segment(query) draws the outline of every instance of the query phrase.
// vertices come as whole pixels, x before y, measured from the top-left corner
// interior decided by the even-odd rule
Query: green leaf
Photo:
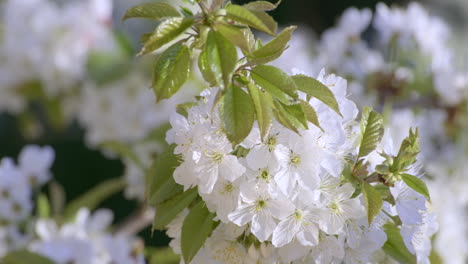
[[[383,126],[383,120],[382,116],[378,113],[374,111],[369,107],[365,107],[362,114],[361,120],[360,127],[362,138],[360,144],[358,155],[358,158],[364,157],[376,149],[376,148],[383,136],[384,131]]]
[[[214,31],[209,31],[207,41],[205,47],[201,53],[199,59],[199,67],[206,81],[213,85],[219,84],[223,86],[223,88],[227,88],[231,82],[232,76],[237,63],[237,52],[235,46],[218,32]]]
[[[278,28],[277,22],[274,19],[274,18],[265,12],[261,11],[250,11],[259,18],[268,28],[270,32],[274,33],[275,34],[271,34],[267,32],[265,32],[273,36],[276,35]]]
[[[300,104],[296,104],[286,105],[282,104],[282,109],[286,111],[285,112],[287,115],[289,119],[296,127],[296,128],[307,129],[308,127],[307,118],[305,113],[301,104],[299,103]]]
[[[243,28],[223,23],[216,23],[215,26],[218,31],[229,41],[243,50],[249,53],[253,48],[256,40],[252,37],[252,33],[249,28]]]
[[[285,105],[280,102],[276,101],[274,103],[276,116],[277,120],[284,126],[288,128],[297,133],[299,133],[298,129],[306,130],[308,128],[307,124],[307,120],[304,112],[301,105],[299,104]]]
[[[250,151],[251,150],[243,147],[244,146],[238,145],[235,150],[234,150],[229,154],[232,155],[233,155],[239,158],[245,158],[248,154]]]
[[[194,16],[193,12],[188,8],[186,7],[179,7],[182,14],[183,15],[186,17],[190,17]]]
[[[333,93],[329,88],[329,87],[315,79],[304,75],[301,74],[292,76],[292,78],[297,85],[297,89],[305,93],[309,96],[316,98],[328,106],[338,114],[341,116],[341,112],[340,111],[339,106]]]
[[[190,263],[193,258],[204,244],[206,240],[211,234],[215,226],[215,222],[213,221],[215,214],[210,212],[207,208],[204,201],[201,201],[193,207],[190,212],[185,219],[182,227],[181,240],[181,245],[182,255],[185,263]]]
[[[442,257],[440,256],[434,246],[433,245],[429,258],[429,263],[434,264],[444,264]]]
[[[419,141],[418,132],[417,128],[414,132],[411,128],[409,131],[409,136],[403,140],[403,141],[400,147],[398,155],[400,155],[399,156],[404,154],[404,152],[414,153],[418,153],[420,152]]]
[[[364,181],[361,182],[362,192],[364,197],[367,215],[368,217],[368,224],[370,225],[375,217],[380,213],[382,206],[383,202],[380,194],[378,190],[376,190],[373,186],[368,183]]]
[[[430,201],[430,196],[428,188],[425,182],[418,178],[418,177],[408,174],[402,174],[401,176],[403,181],[411,188],[415,191],[425,196],[428,201]]]
[[[291,104],[297,96],[296,92],[297,88],[292,78],[281,70],[273,66],[265,65],[259,65],[252,69],[251,74],[252,79],[256,82],[256,84],[263,88],[275,98],[280,101],[284,104]]]
[[[270,11],[276,9],[281,2],[281,0],[274,4],[273,3],[266,1],[256,1],[248,3],[242,6],[250,10],[257,11]]]
[[[292,26],[285,29],[272,40],[263,46],[253,52],[247,56],[249,61],[249,65],[264,64],[274,60],[281,56],[291,38],[293,33],[297,27],[296,26]]]
[[[172,249],[168,247],[164,248],[160,248],[152,249],[151,248],[149,260],[149,264],[179,264],[180,262],[180,256],[174,253]]]
[[[317,114],[315,110],[308,102],[301,100],[300,99],[300,103],[306,116],[307,120],[319,128],[323,131],[323,130],[320,125]]]
[[[263,12],[256,11],[252,11],[244,7],[237,5],[232,4],[226,7],[226,11],[227,17],[242,24],[247,25],[262,31],[271,35],[276,35],[276,27],[277,27],[276,23],[270,16]]]
[[[176,43],[167,49],[158,59],[155,65],[153,75],[153,81],[152,86],[158,101],[169,98],[178,91],[190,76],[191,68],[190,51],[186,46],[180,43]]]
[[[41,193],[38,197],[37,199],[36,206],[37,215],[41,218],[49,218],[51,215],[51,210],[48,198],[47,197],[45,194]]]
[[[388,202],[392,205],[395,205],[395,201],[394,198],[391,193],[389,187],[383,184],[378,184],[373,186],[380,194],[383,200]]]
[[[147,54],[152,52],[156,50],[175,39],[178,36],[183,33],[194,24],[194,20],[191,18],[178,17],[174,17],[165,20],[158,26],[151,36],[145,38],[144,44],[138,56]]]
[[[400,233],[400,229],[392,223],[388,223],[384,225],[384,229],[387,235],[387,240],[383,247],[384,252],[394,258],[398,261],[402,263],[414,264],[416,263],[416,259],[414,255],[412,255],[406,247]]]
[[[255,118],[254,114],[255,110],[252,100],[248,94],[239,87],[235,85],[231,85],[231,87],[227,91],[224,97],[223,120],[224,118],[225,131],[228,138],[233,145],[236,145],[242,142],[249,134],[252,128]]]
[[[406,171],[409,166],[413,164],[417,161],[417,157],[420,151],[419,144],[418,130],[414,131],[410,128],[409,136],[402,141],[398,154],[394,159],[394,163],[390,166],[392,171]]]
[[[133,7],[127,10],[122,20],[123,21],[130,18],[140,18],[153,19],[158,20],[167,17],[175,17],[180,16],[179,12],[172,6],[166,3],[144,3]]]
[[[0,259],[0,263],[5,264],[55,264],[55,262],[44,256],[24,250],[19,250],[17,251],[13,251],[8,253],[7,255]]]
[[[183,187],[175,182],[173,177],[173,173],[176,167],[180,166],[180,158],[174,154],[175,145],[172,145],[155,160],[153,165],[148,172],[147,177],[149,185],[148,192],[148,204],[154,206],[163,202],[175,195],[183,191]]]
[[[102,202],[116,193],[122,191],[125,187],[127,183],[124,178],[115,178],[100,183],[77,198],[71,201],[65,209],[64,214],[65,219],[72,219],[75,215],[77,211],[81,208],[85,207],[91,210],[95,209]]]
[[[198,104],[195,102],[188,102],[186,103],[178,104],[176,107],[176,112],[181,115],[187,118],[188,118],[189,109]]]
[[[261,136],[262,140],[268,132],[272,123],[271,108],[273,107],[272,100],[271,96],[269,94],[262,91],[253,83],[249,82],[247,86],[248,90],[253,102],[255,108],[256,118],[260,131]]]
[[[280,124],[289,129],[293,131],[298,134],[299,134],[299,132],[296,127],[296,126],[291,123],[288,119],[286,115],[284,114],[284,110],[279,107],[276,106],[273,110],[273,115],[274,113],[275,118]],[[279,103],[278,102],[274,101],[275,105]]]
[[[155,230],[155,229],[162,230],[181,212],[191,204],[197,197],[198,193],[196,187],[186,191],[178,194],[170,199],[156,206],[156,212],[154,220],[152,229]]]

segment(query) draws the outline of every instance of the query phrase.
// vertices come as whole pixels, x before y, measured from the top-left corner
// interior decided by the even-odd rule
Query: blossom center
[[[256,211],[259,211],[265,208],[266,206],[266,201],[264,200],[258,200],[256,204]]]
[[[233,191],[234,187],[232,183],[229,183],[225,185],[224,190],[225,193],[231,193]]]
[[[269,136],[266,142],[266,144],[270,152],[272,152],[275,148],[277,144],[277,140],[276,136]]]
[[[300,156],[296,154],[292,154],[290,158],[290,164],[294,165],[298,165],[301,161],[301,157]]]
[[[301,220],[303,216],[301,211],[297,210],[296,210],[293,215],[294,219],[299,220]]]
[[[329,207],[332,211],[335,214],[340,215],[341,213],[341,209],[339,204],[340,203],[334,202],[330,204]]]
[[[220,164],[223,160],[224,156],[223,154],[218,152],[215,152],[213,153],[209,155],[208,155],[216,164]]]
[[[270,175],[268,171],[265,169],[263,170],[262,170],[259,177],[263,180],[269,182]]]

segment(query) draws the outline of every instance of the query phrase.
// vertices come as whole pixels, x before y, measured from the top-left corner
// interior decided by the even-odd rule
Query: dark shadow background
[[[118,160],[108,160],[98,151],[87,148],[83,140],[84,131],[76,124],[71,125],[65,130],[59,133],[47,127],[43,137],[32,141],[25,138],[20,133],[18,120],[7,114],[0,114],[0,158],[7,156],[16,157],[24,145],[29,144],[49,145],[53,147],[56,153],[56,158],[52,169],[54,178],[65,188],[68,202],[103,180],[120,176],[123,172],[123,164]],[[354,6],[360,8],[368,7],[373,8],[380,1],[374,0],[284,0],[279,8],[271,13],[281,25],[299,24],[308,26],[319,34],[334,24],[341,14],[347,7]],[[137,208],[137,203],[124,199],[121,192],[99,206],[113,210],[115,214],[115,221],[118,222]],[[115,26],[128,34],[129,28],[119,22],[126,8],[137,3],[132,0],[116,0]],[[145,238],[147,246],[166,246],[169,240],[163,233],[157,232],[151,237],[149,227],[140,234]],[[405,4],[407,0],[384,0],[388,4]],[[237,0],[233,3],[241,4],[250,0]]]

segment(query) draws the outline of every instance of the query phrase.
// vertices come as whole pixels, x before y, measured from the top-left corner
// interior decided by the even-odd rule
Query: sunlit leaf
[[[281,2],[281,0],[274,4],[273,3],[266,1],[256,1],[248,3],[242,6],[250,10],[257,11],[270,11],[276,9]]]
[[[269,93],[275,98],[285,104],[289,104],[297,97],[296,90],[296,86],[294,82],[288,74],[277,68],[273,66],[265,65],[259,65],[252,69],[251,76],[255,82]]]
[[[383,247],[384,252],[402,263],[416,264],[416,259],[414,255],[412,255],[406,247],[402,237],[401,238],[400,229],[392,223],[388,223],[384,225],[384,229],[387,236],[387,240]]]
[[[364,181],[362,181],[361,185],[362,191],[364,198],[367,215],[368,224],[370,225],[375,217],[380,213],[383,203],[381,196],[378,190],[376,190],[373,186],[368,183]]]
[[[297,27],[292,26],[285,29],[272,40],[263,46],[254,51],[250,54],[248,54],[249,65],[264,64],[274,60],[281,56],[292,36],[292,34]]]
[[[316,98],[321,101],[328,106],[337,113],[341,115],[338,103],[332,91],[324,84],[313,78],[309,77],[305,75],[300,74],[292,76],[292,77],[295,82],[297,86],[297,89],[303,92],[312,97]]]
[[[190,27],[193,25],[194,21],[192,18],[174,17],[175,18],[170,18],[163,21],[150,36],[148,36],[144,39],[145,41],[143,46],[141,50],[138,55],[144,55],[152,52],[167,44],[186,31]]]
[[[300,103],[306,116],[307,120],[322,130],[323,130],[320,125],[320,123],[318,119],[317,113],[315,110],[309,103],[302,100],[300,100]]]
[[[381,115],[370,108],[366,106],[362,114],[360,127],[361,131],[362,138],[360,144],[358,154],[358,158],[364,157],[376,149],[376,148],[383,136],[384,129],[383,128],[383,119]]]
[[[158,101],[169,98],[178,91],[190,76],[191,68],[190,52],[188,48],[181,43],[176,43],[165,51],[158,59],[155,65],[153,73],[153,81],[152,86]]]
[[[148,204],[153,206],[161,203],[172,197],[177,194],[183,191],[183,187],[175,182],[173,177],[173,173],[176,167],[180,166],[180,159],[174,152],[175,145],[172,145],[155,160],[153,165],[149,171],[147,177],[149,185],[147,197],[148,197]]]
[[[213,221],[215,214],[210,212],[207,208],[204,201],[201,201],[192,208],[191,208],[190,212],[185,219],[182,228],[181,241],[181,245],[182,255],[185,263],[190,263],[193,258],[205,243],[206,239],[210,236],[212,232],[215,227],[215,222]]]
[[[306,130],[308,127],[307,123],[307,119],[302,107],[301,104],[293,104],[289,105],[283,104],[280,102],[276,101],[274,102],[276,113],[276,117],[279,122],[284,126],[292,130],[298,134],[298,129]]]
[[[201,53],[199,59],[199,67],[206,81],[213,85],[219,84],[225,88],[229,86],[237,63],[237,52],[235,46],[220,33],[215,31],[209,31],[205,47]]]
[[[402,174],[402,179],[410,188],[426,197],[426,199],[430,201],[430,196],[428,188],[425,182],[418,178],[418,177],[408,174]]]
[[[180,16],[179,12],[172,6],[166,3],[144,3],[137,6],[131,8],[127,10],[122,20],[125,20],[131,18],[142,18],[158,20],[167,17],[175,17]]]
[[[235,145],[241,143],[249,134],[252,128],[255,118],[255,109],[252,100],[248,94],[240,88],[233,84],[227,91],[224,97],[223,116],[226,132],[228,139]]]
[[[218,23],[215,25],[217,30],[228,40],[243,50],[249,52],[253,49],[255,41],[252,36],[250,29],[246,28],[237,27],[235,26],[223,23]]]
[[[256,11],[252,11],[244,7],[237,5],[232,4],[226,7],[227,17],[242,24],[247,25],[262,31],[271,35],[276,35],[276,23],[270,16],[263,12]]]
[[[174,196],[168,200],[156,206],[156,210],[155,217],[153,223],[152,229],[155,230],[155,229],[162,230],[181,212],[191,204],[197,197],[198,193],[196,187],[186,191],[178,194]]]
[[[273,107],[272,100],[271,96],[267,93],[262,91],[253,83],[249,82],[247,86],[250,95],[254,104],[257,122],[260,130],[262,140],[268,132],[270,127],[272,123],[272,117],[271,108]]]

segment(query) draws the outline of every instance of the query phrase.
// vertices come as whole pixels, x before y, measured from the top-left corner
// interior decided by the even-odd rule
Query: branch
[[[136,234],[142,230],[150,225],[153,221],[154,216],[155,212],[154,208],[149,208],[145,206],[141,206],[133,215],[130,216],[121,223],[116,226],[114,232],[115,234],[127,236]]]

